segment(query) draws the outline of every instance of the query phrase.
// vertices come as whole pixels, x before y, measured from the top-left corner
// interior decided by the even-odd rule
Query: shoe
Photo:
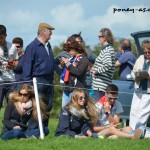
[[[118,139],[118,136],[116,135],[112,135],[107,138],[109,139]]]
[[[134,139],[144,139],[146,131],[146,130],[144,126],[140,126],[135,132],[133,138]]]
[[[105,135],[100,132],[97,134],[99,139],[105,139],[107,137]]]
[[[101,135],[97,137],[100,139],[105,139],[105,136]]]
[[[39,139],[33,135],[31,136],[28,137],[27,135],[26,139]]]

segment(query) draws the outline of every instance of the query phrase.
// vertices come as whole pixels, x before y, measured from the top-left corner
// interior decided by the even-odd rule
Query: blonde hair
[[[22,99],[19,94],[20,94],[20,91],[24,89],[25,90],[27,91],[27,95],[29,99],[27,100],[31,100],[33,105],[32,116],[36,121],[37,119],[37,110],[35,98],[34,91],[32,86],[28,84],[23,84],[18,91],[19,92],[13,92],[9,94],[9,100],[14,103],[14,104],[16,108],[19,113],[19,114],[23,115],[24,112],[23,111],[19,106],[19,102],[22,102]],[[40,99],[39,101],[40,103],[40,107],[43,121],[44,120],[47,118],[48,118],[49,113],[46,110],[46,106],[44,102]]]
[[[71,110],[73,107],[77,109],[78,113],[79,111],[83,117],[87,119],[91,119],[89,120],[93,123],[96,123],[98,119],[98,114],[96,110],[96,107],[93,101],[85,91],[80,89],[75,89],[72,94],[71,99],[71,100],[67,106],[65,107],[67,107]],[[78,96],[82,93],[86,94],[85,95],[85,104],[84,106],[88,112],[88,115],[84,112],[78,103],[78,100],[80,96]]]

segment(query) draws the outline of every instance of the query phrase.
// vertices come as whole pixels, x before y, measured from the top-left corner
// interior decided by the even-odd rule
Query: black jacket
[[[4,114],[4,118],[2,122],[3,122],[2,134],[3,134],[8,131],[13,130],[13,127],[18,126],[20,126],[22,130],[26,130],[27,129],[27,125],[26,124],[30,118],[31,116],[31,112],[30,114],[20,115],[17,110],[14,104],[15,103],[9,102],[6,107]]]
[[[78,134],[82,133],[86,136],[87,136],[86,131],[88,130],[92,131],[89,120],[87,120],[83,117],[79,119],[80,118],[78,118],[72,114],[71,113],[69,110],[69,109],[66,108],[62,110],[60,114],[59,121],[55,134],[55,136],[66,135],[71,136],[69,137],[73,137]]]
[[[74,66],[71,62],[68,67],[67,65],[66,67],[70,73],[69,80],[69,82],[65,83],[65,86],[67,86],[63,89],[72,91],[75,89],[73,88],[67,88],[69,87],[73,87],[84,88],[86,85],[85,78],[86,80],[86,71],[88,68],[89,61],[87,57],[83,55],[82,54],[82,58],[80,60],[77,64],[77,66]],[[76,85],[75,83],[75,79],[77,79]]]

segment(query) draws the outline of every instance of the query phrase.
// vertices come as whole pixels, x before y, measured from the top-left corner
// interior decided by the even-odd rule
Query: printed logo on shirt
[[[68,116],[68,113],[67,112],[63,112],[62,115]]]

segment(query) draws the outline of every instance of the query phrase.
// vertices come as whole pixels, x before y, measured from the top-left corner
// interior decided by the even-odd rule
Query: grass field
[[[58,121],[58,119],[52,118],[49,123],[50,134],[43,140],[37,139],[24,139],[18,140],[16,139],[5,141],[0,140],[0,150],[82,150],[80,149],[85,150],[149,150],[150,148],[150,140],[146,139],[142,140],[138,140],[120,139],[114,139],[116,140],[108,139],[91,139],[93,138],[78,140],[80,139],[72,139],[65,137],[60,137],[58,138],[54,137],[55,128],[56,128]],[[3,116],[3,110],[4,109],[0,110],[0,120],[2,120]],[[0,127],[1,129],[2,125],[0,122]]]

